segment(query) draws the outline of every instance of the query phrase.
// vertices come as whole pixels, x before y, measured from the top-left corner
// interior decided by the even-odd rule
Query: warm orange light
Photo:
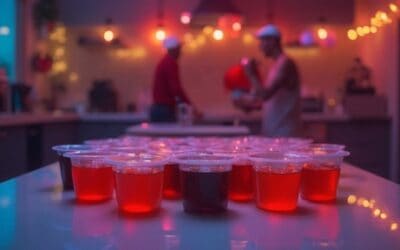
[[[242,39],[244,44],[252,44],[254,40],[254,38],[252,34],[248,33],[247,33],[243,35]]]
[[[365,35],[370,33],[370,27],[368,26],[363,26],[363,34]]]
[[[103,34],[103,37],[106,42],[110,42],[113,41],[114,37],[114,32],[110,30],[106,30]]]
[[[203,35],[201,34],[197,36],[196,41],[198,45],[204,45],[206,42],[206,37]]]
[[[319,39],[323,40],[327,39],[328,35],[328,33],[326,29],[324,28],[319,28],[317,32],[318,36]]]
[[[191,21],[191,16],[190,12],[183,12],[180,17],[180,20],[182,24],[189,24]]]
[[[381,211],[380,209],[376,209],[373,211],[373,215],[376,217],[378,217],[380,215]]]
[[[166,37],[166,33],[164,29],[162,28],[158,28],[155,33],[155,38],[159,41],[163,41]]]
[[[357,32],[353,29],[349,29],[351,30],[348,30],[347,35],[350,40],[356,40],[358,36]]]
[[[370,27],[370,32],[372,33],[376,33],[378,31],[377,27],[373,26]]]
[[[232,25],[232,29],[235,31],[240,31],[242,28],[242,26],[240,22],[234,22]]]
[[[358,35],[360,36],[364,36],[365,35],[364,32],[363,27],[357,27],[357,29],[356,30]]]
[[[355,195],[349,195],[347,199],[347,203],[350,204],[354,204],[356,202],[357,198]]]
[[[398,6],[396,4],[392,3],[390,5],[389,3],[389,8],[392,12],[397,13],[398,11]]]
[[[373,19],[372,17],[370,21],[371,25],[372,26],[381,27],[383,24],[381,20],[377,17],[373,17]]]
[[[213,27],[209,26],[205,26],[202,31],[203,31],[203,33],[207,35],[211,35],[212,34],[214,30]]]
[[[391,231],[394,231],[398,229],[398,224],[396,223],[391,223],[390,228]]]
[[[216,29],[215,31],[214,29],[213,36],[214,40],[220,41],[221,40],[224,38],[224,34],[222,30],[218,29]]]
[[[387,218],[387,214],[383,212],[380,214],[380,218],[384,220],[385,219]]]
[[[194,39],[192,34],[188,32],[189,33],[185,33],[183,37],[183,39],[185,43],[189,43]]]

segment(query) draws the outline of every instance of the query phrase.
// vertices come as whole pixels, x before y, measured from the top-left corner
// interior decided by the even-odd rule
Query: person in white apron
[[[273,60],[273,64],[268,73],[268,77],[263,85],[258,76],[255,63],[251,62],[245,65],[245,71],[253,86],[253,95],[242,96],[240,104],[243,108],[254,107],[256,103],[263,102],[262,107],[262,133],[267,136],[274,137],[290,137],[301,136],[301,118],[300,95],[300,77],[295,62],[283,52],[281,44],[281,34],[277,27],[273,25],[266,25],[258,31],[257,36],[260,41],[260,50],[263,52],[264,56]]]

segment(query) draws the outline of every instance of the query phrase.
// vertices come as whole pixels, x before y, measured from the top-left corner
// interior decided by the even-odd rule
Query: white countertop
[[[229,212],[222,216],[193,216],[183,213],[181,201],[163,201],[161,213],[148,217],[122,217],[118,215],[115,200],[95,205],[75,205],[73,192],[63,192],[57,163],[0,184],[0,249],[133,249],[204,250],[223,249],[246,250],[275,249],[380,249],[384,250],[400,249],[400,228],[396,228],[392,222],[400,226],[400,186],[354,167],[343,166],[339,187],[339,198],[336,204],[318,204],[306,202],[300,199],[298,212],[291,214],[283,214],[266,212],[258,209],[251,203],[229,203]],[[387,217],[374,216],[374,209],[380,209]],[[350,194],[354,195],[357,201],[353,204],[348,204]],[[367,202],[363,201],[375,200],[373,208],[369,208]]]
[[[206,125],[198,125],[184,126],[177,124],[173,123],[169,124],[157,124],[144,123],[130,127],[125,131],[129,134],[137,135],[154,136],[235,136],[246,135],[250,133],[249,129],[245,126],[228,126]]]

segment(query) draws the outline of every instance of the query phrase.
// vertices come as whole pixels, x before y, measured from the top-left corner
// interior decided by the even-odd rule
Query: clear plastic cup
[[[302,165],[310,159],[303,157],[290,155],[280,152],[269,152],[265,153],[252,154],[248,157],[254,164],[256,176],[256,203],[258,207],[264,210],[283,212],[294,211],[297,207],[298,197],[300,189]]]
[[[57,145],[52,147],[53,150],[57,152],[60,169],[63,185],[64,190],[72,190],[73,188],[73,183],[71,167],[71,160],[67,157],[64,156],[65,153],[77,151],[85,151],[92,150],[95,148],[92,146],[81,144],[66,144],[64,145]]]
[[[64,156],[71,159],[72,167],[72,174],[75,193],[77,201],[90,202],[98,202],[111,199],[113,195],[114,183],[112,167],[105,162],[106,157],[110,156],[111,152],[99,151],[85,151],[81,152],[74,152],[66,153]]]
[[[307,155],[311,158],[310,162],[304,165],[302,176],[301,195],[303,199],[318,202],[327,202],[336,200],[338,183],[340,174],[340,167],[343,161],[344,157],[348,156],[350,152],[335,149],[309,148],[310,149],[297,150],[297,154]]]
[[[162,194],[163,178],[163,165],[167,162],[167,158],[163,156],[151,154],[143,154],[139,156],[125,155],[112,156],[108,158],[107,163],[113,166],[115,180],[116,196],[119,210],[123,213],[149,213],[157,211],[160,207]]]
[[[184,211],[188,213],[217,213],[226,211],[228,203],[228,192],[229,174],[232,168],[232,164],[233,158],[229,156],[205,153],[188,153],[176,157],[175,160],[179,165],[181,173],[181,185]]]
[[[254,196],[255,176],[253,165],[251,161],[247,158],[248,154],[252,149],[245,146],[234,146],[230,146],[220,147],[213,148],[209,151],[221,154],[230,155],[233,157],[232,170],[229,176],[229,199],[233,201],[241,202],[245,202],[253,200]]]

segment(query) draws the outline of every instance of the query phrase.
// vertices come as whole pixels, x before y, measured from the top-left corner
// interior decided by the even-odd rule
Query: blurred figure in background
[[[258,102],[262,101],[262,131],[264,135],[273,137],[290,136],[301,136],[301,118],[300,95],[300,77],[295,62],[284,53],[281,44],[281,34],[278,28],[273,25],[266,25],[258,31],[257,36],[260,42],[260,49],[266,58],[272,58],[273,64],[269,70],[267,79],[262,83],[257,72],[257,65],[253,60],[246,64],[245,69],[246,73],[252,84],[252,94],[243,95],[236,101],[235,105],[244,109],[253,108]]]
[[[375,89],[372,83],[372,74],[370,68],[365,65],[359,57],[356,57],[353,62],[353,64],[347,73],[345,85],[346,85],[346,93],[349,94],[368,93],[373,94],[375,93]]]
[[[111,80],[95,80],[92,85],[92,87],[89,92],[89,112],[117,112],[118,108],[118,99],[117,92],[114,88]]]
[[[185,103],[191,105],[196,116],[200,114],[191,102],[183,88],[180,80],[178,60],[181,55],[181,50],[182,44],[180,40],[175,37],[168,37],[163,42],[163,46],[166,51],[166,53],[157,66],[155,72],[153,86],[153,103],[150,112],[150,122],[175,122],[177,118],[176,111],[178,103]]]

